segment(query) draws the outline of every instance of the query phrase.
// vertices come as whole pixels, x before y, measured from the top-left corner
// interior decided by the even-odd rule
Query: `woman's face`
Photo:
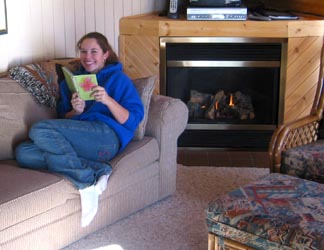
[[[104,53],[103,51],[97,42],[96,39],[92,38],[87,38],[81,43],[80,50],[80,60],[82,65],[85,69],[87,71],[90,73],[96,73],[100,71],[105,65],[105,62],[109,55],[109,52]]]

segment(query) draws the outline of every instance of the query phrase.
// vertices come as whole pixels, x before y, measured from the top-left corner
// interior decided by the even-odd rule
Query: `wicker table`
[[[209,234],[209,250],[224,249],[265,249],[269,250],[288,249],[324,249],[324,185],[319,183],[281,174],[272,173],[260,180],[241,187],[233,191],[211,203],[207,210],[206,218]]]

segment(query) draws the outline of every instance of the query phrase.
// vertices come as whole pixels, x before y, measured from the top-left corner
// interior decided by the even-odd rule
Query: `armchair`
[[[320,70],[316,93],[312,108],[309,115],[295,121],[282,125],[276,129],[271,139],[269,147],[270,164],[272,172],[279,172],[296,176],[324,183],[324,138],[320,138],[319,133],[320,124],[323,119],[324,99],[324,93],[323,89],[324,79],[323,71],[324,53],[324,47],[322,50]]]

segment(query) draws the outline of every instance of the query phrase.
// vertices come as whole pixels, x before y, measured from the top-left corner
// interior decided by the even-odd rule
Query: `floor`
[[[265,168],[269,168],[270,165],[269,162],[268,152],[264,151],[234,151],[216,150],[196,149],[182,148],[178,148],[178,163],[188,166],[207,166],[232,167],[246,167]]]

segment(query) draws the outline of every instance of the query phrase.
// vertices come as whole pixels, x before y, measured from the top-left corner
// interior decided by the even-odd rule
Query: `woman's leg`
[[[47,169],[46,160],[45,162],[44,152],[43,152],[31,141],[27,141],[20,144],[16,147],[15,152],[16,161],[18,162],[19,166],[27,168],[36,169]]]
[[[42,169],[47,168],[48,170],[62,174],[71,180],[79,190],[81,198],[82,215],[81,220],[81,224],[83,227],[88,225],[97,213],[99,196],[106,187],[108,178],[111,172],[111,166],[106,162],[116,155],[119,149],[119,139],[113,130],[108,126],[101,122],[95,122],[68,120],[63,119],[59,120],[47,120],[39,122],[32,127],[29,134],[32,141],[23,143],[16,148],[16,157],[19,164],[23,167],[27,167],[35,169]],[[97,185],[93,185],[98,181]]]
[[[89,186],[94,185],[99,176],[111,173],[111,168],[107,162],[118,152],[119,146],[119,140],[114,131],[108,126],[101,122],[80,121],[63,119],[57,119],[55,120],[48,120],[42,121],[34,125],[30,132],[30,137],[33,141],[40,151],[44,152],[44,156],[46,164],[49,170],[55,172],[60,173],[71,179],[78,189],[82,189]]]

